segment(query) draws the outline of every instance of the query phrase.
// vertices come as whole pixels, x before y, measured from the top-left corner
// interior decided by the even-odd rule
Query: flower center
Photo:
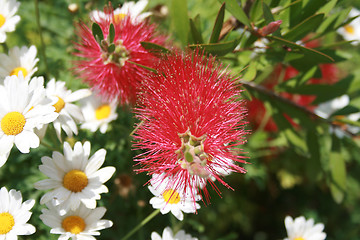
[[[196,137],[191,134],[190,130],[188,130],[182,134],[178,134],[180,138],[182,143],[181,147],[174,152],[178,155],[178,161],[183,169],[187,169],[190,175],[196,175],[205,178],[209,177],[210,174],[206,167],[208,161],[211,161],[211,157],[204,150],[204,142],[206,138],[206,134],[200,137]]]
[[[114,15],[114,23],[117,24],[121,22],[121,20],[123,20],[126,16],[126,14],[121,13],[119,14]]]
[[[107,42],[105,41],[101,42],[103,46],[101,46],[103,50],[102,57],[103,61],[105,65],[111,63],[113,63],[119,66],[119,67],[123,67],[128,59],[129,59],[129,52],[125,47],[122,40],[117,40],[115,44],[115,49],[114,49],[110,51],[110,49]]]
[[[99,107],[95,110],[95,116],[97,120],[100,120],[108,118],[111,112],[111,107],[107,104],[105,104]]]
[[[4,16],[0,14],[0,27],[1,27],[5,24],[6,20]]]
[[[78,234],[82,232],[85,229],[86,225],[84,219],[78,216],[67,216],[62,222],[62,228],[67,232],[69,232],[73,234]]]
[[[19,112],[17,112],[13,111],[15,112],[10,112],[8,113],[2,118],[1,123],[1,128],[3,132],[7,135],[16,135],[22,132],[26,122],[26,120],[23,114]]]
[[[81,192],[88,184],[88,179],[86,175],[83,171],[77,170],[72,170],[66,174],[63,179],[63,186],[69,190],[73,192]]]
[[[172,189],[169,189],[165,191],[164,192],[162,195],[166,203],[173,204],[177,204],[181,199],[179,193]]]
[[[4,213],[0,213],[0,235],[5,234],[11,231],[13,227],[15,224],[14,219],[12,215],[6,212]]]
[[[15,76],[19,76],[19,72],[22,72],[23,76],[26,77],[28,73],[26,69],[22,67],[19,67],[15,68],[11,71],[10,76],[17,75]]]
[[[58,96],[56,97],[58,97],[58,101],[53,105],[55,108],[55,112],[59,113],[63,108],[64,108],[65,104],[64,100]]]
[[[297,237],[293,240],[305,240],[305,239],[301,237]]]
[[[345,25],[344,28],[347,33],[353,35],[355,32],[355,30],[353,26],[349,25]]]

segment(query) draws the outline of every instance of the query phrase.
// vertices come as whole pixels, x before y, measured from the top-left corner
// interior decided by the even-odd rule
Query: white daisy
[[[0,190],[0,240],[16,240],[18,235],[29,235],[35,233],[35,226],[26,223],[30,218],[32,214],[29,210],[34,206],[35,200],[28,200],[22,203],[22,197],[21,192],[16,190],[12,189],[8,192],[6,188],[2,187]]]
[[[348,24],[338,29],[337,31],[345,40],[349,41],[353,41],[352,43],[353,45],[357,45],[359,43],[360,39],[360,17],[357,17]],[[360,11],[354,8],[350,10],[350,12],[348,17],[351,18],[355,17],[360,15]]]
[[[198,238],[193,238],[190,234],[186,234],[184,230],[181,230],[179,231],[175,234],[175,236],[170,227],[166,227],[163,231],[163,233],[161,237],[157,232],[152,232],[151,236],[151,240],[198,240]]]
[[[34,132],[34,128],[39,128],[48,123],[52,122],[57,118],[58,114],[54,111],[54,107],[49,104],[45,105],[41,104],[45,101],[45,90],[43,84],[44,81],[42,77],[38,77],[32,78],[29,84],[23,77],[21,73],[20,76],[10,76],[5,78],[4,85],[0,85],[0,159],[0,167],[5,163],[12,147],[15,144],[18,149],[23,153],[29,153],[30,148],[37,148],[40,142],[38,137]]]
[[[148,0],[141,0],[136,2],[136,3],[132,1],[124,3],[121,8],[116,8],[114,11],[114,21],[117,22],[121,21],[126,15],[130,15],[132,23],[138,23],[143,21],[149,16],[153,13],[149,12],[146,12],[142,13],[148,4]],[[90,12],[90,17],[92,21],[96,21],[98,22],[106,18],[106,14],[104,12],[97,10]]]
[[[180,190],[172,189],[171,186],[177,186],[170,179],[163,174],[160,175],[154,174],[150,181],[151,185],[147,187],[155,197],[150,199],[150,203],[154,209],[160,209],[161,214],[166,214],[171,211],[171,212],[178,220],[183,221],[183,212],[188,213],[195,213],[200,207],[199,203],[194,202],[202,199],[200,195],[191,196],[192,191],[188,188],[182,192],[178,192]]]
[[[15,0],[0,0],[0,43],[2,43],[6,41],[6,32],[13,32],[15,29],[15,25],[20,21],[20,17],[17,15],[15,15],[20,5],[20,3]]]
[[[326,234],[323,231],[325,226],[321,223],[314,225],[314,220],[312,219],[307,220],[302,216],[299,217],[293,220],[289,215],[285,219],[285,225],[288,237],[283,240],[323,240],[326,238]]]
[[[55,234],[62,234],[58,239],[62,240],[66,240],[70,238],[74,240],[97,240],[93,235],[97,236],[100,235],[99,229],[100,230],[111,227],[113,225],[112,221],[108,220],[101,219],[104,215],[106,211],[106,208],[100,207],[93,209],[89,209],[82,205],[74,211],[72,210],[64,215],[59,215],[59,209],[51,204],[47,204],[48,209],[42,209],[42,213],[40,217],[44,224],[51,228],[50,233]]]
[[[5,77],[14,75],[19,76],[19,72],[22,72],[23,76],[28,80],[37,70],[36,64],[40,59],[36,58],[37,50],[35,46],[31,46],[30,48],[24,46],[20,48],[19,47],[15,47],[9,50],[9,55],[4,54],[0,54],[0,82],[2,83]]]
[[[115,167],[105,167],[99,170],[105,160],[106,150],[104,149],[100,149],[89,158],[90,152],[90,142],[85,142],[83,146],[80,142],[75,142],[74,151],[72,151],[69,143],[64,142],[64,156],[59,152],[54,151],[51,158],[46,156],[41,158],[42,163],[39,167],[40,171],[47,175],[50,179],[41,180],[35,184],[35,189],[44,190],[52,189],[51,191],[43,195],[39,203],[43,204],[52,201],[54,205],[59,206],[62,215],[70,209],[74,211],[79,207],[80,203],[82,203],[88,208],[94,209],[96,206],[96,200],[100,199],[100,194],[103,193],[108,192],[108,188],[104,184],[115,172]]]
[[[56,108],[55,112],[59,113],[59,117],[53,122],[57,136],[61,141],[61,130],[62,128],[68,137],[72,137],[74,132],[76,136],[78,133],[76,122],[80,122],[84,120],[80,107],[77,106],[71,103],[77,101],[90,95],[91,95],[91,91],[88,89],[83,89],[73,92],[67,89],[64,81],[55,81],[55,79],[51,79],[47,84],[46,89],[46,94],[48,98],[55,100],[54,108]]]
[[[116,119],[118,115],[117,116],[116,109],[118,104],[116,98],[110,102],[102,100],[95,92],[90,96],[85,98],[80,101],[81,107],[82,112],[84,117],[84,122],[81,126],[82,129],[88,129],[93,132],[100,128],[100,133],[105,133],[107,129],[110,122]]]

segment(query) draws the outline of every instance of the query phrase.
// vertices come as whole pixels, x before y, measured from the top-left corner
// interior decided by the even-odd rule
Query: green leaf
[[[318,13],[324,13],[325,15],[329,14],[332,9],[333,11],[333,9],[335,6],[337,2],[337,0],[331,0],[318,10]]]
[[[109,33],[108,37],[109,43],[113,43],[115,35],[115,29],[113,23],[111,23],[109,29]]]
[[[152,72],[157,73],[157,70],[143,65],[130,61],[127,60],[126,62],[139,66],[143,68]]]
[[[292,40],[296,40],[300,39],[305,36],[310,32],[317,28],[321,23],[323,21],[324,15],[325,14],[316,14],[318,15],[314,15],[306,19],[291,29],[290,30],[290,31],[283,35],[284,38],[291,41]]]
[[[256,77],[257,69],[257,64],[259,64],[255,61],[251,61],[248,67],[247,68],[245,75],[241,78],[246,81],[251,81]]]
[[[275,20],[268,5],[264,2],[262,4],[264,19],[265,19],[265,23],[268,24],[271,22],[275,21]]]
[[[251,9],[249,13],[251,21],[254,22],[258,20],[262,15],[262,8],[261,4],[262,0],[255,0],[251,7]]]
[[[203,49],[208,53],[212,54],[213,55],[222,56],[233,51],[239,43],[240,39],[235,39],[235,40],[227,42],[216,43],[208,44],[199,44],[189,45],[190,48],[197,48]]]
[[[245,25],[251,29],[252,29],[251,23],[247,16],[236,0],[218,0],[222,3],[226,3],[226,9],[238,20]]]
[[[225,9],[225,3],[223,3],[219,11],[213,28],[210,39],[209,43],[217,43],[219,39],[220,33],[223,25]]]
[[[305,164],[306,168],[307,177],[313,181],[314,182],[317,178],[319,174],[321,171],[321,156],[320,151],[321,147],[319,141],[319,135],[314,125],[313,127],[309,128],[306,133],[306,142],[308,150],[309,150],[310,156],[307,161],[306,166]]]
[[[344,197],[344,196],[346,189],[346,169],[345,160],[340,153],[341,152],[331,152],[330,155],[330,161],[329,165],[330,169],[331,177],[330,189],[333,197],[336,203],[341,203]]]
[[[108,51],[109,53],[113,53],[115,50],[115,44],[113,43],[108,46]]]
[[[191,18],[189,22],[190,24],[190,29],[194,43],[198,44],[202,44],[204,42],[200,31],[197,28],[193,20]]]
[[[140,43],[145,49],[150,51],[151,52],[159,53],[159,52],[163,53],[167,53],[171,51],[170,50],[160,45],[150,42],[140,42]]]
[[[180,40],[182,44],[182,46],[186,46],[188,42],[189,29],[188,18],[187,5],[187,1],[185,0],[171,0],[170,8],[171,24],[176,35]]]
[[[104,38],[103,32],[102,31],[100,27],[97,23],[94,22],[92,25],[92,33],[97,42],[100,44],[101,42]]]

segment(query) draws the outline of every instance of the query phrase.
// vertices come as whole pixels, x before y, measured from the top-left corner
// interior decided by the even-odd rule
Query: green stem
[[[3,50],[5,54],[8,54],[9,49],[5,41],[4,43],[2,43]]]
[[[44,64],[45,64],[45,72],[48,73],[48,67],[46,55],[46,48],[43,37],[41,24],[40,23],[40,17],[39,4],[39,0],[35,0],[35,7],[36,21],[38,28],[41,45],[41,47],[40,49]]]
[[[122,240],[126,240],[128,239],[142,227],[146,224],[159,213],[160,213],[160,209],[158,209],[153,212],[147,217],[138,225],[129,232],[126,236],[122,238]]]
[[[40,144],[44,146],[50,150],[53,151],[59,151],[53,147],[49,144],[43,141],[40,141]]]

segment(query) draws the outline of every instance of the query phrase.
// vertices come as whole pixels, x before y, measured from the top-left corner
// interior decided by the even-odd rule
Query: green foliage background
[[[357,136],[339,138],[329,131],[333,118],[328,121],[317,118],[276,96],[283,92],[317,95],[316,102],[320,103],[345,94],[349,94],[351,107],[334,114],[343,115],[360,111],[360,49],[345,41],[336,33],[336,29],[346,24],[348,13],[353,6],[360,8],[359,1],[341,0],[251,0],[228,0],[224,1],[210,0],[151,0],[147,9],[153,10],[165,6],[169,14],[161,15],[154,14],[152,20],[160,25],[160,31],[169,34],[176,45],[181,47],[198,45],[219,58],[237,76],[241,76],[245,99],[255,96],[263,101],[274,118],[279,130],[276,134],[258,130],[251,133],[244,148],[248,155],[247,174],[233,174],[225,178],[234,191],[218,185],[223,195],[219,196],[211,190],[211,203],[201,208],[197,214],[187,214],[183,222],[178,222],[171,214],[159,215],[134,235],[132,239],[149,239],[152,231],[160,233],[169,224],[175,231],[181,228],[199,239],[244,240],[283,239],[286,235],[283,221],[286,215],[294,217],[302,215],[323,223],[329,240],[357,239],[360,234],[360,184],[360,142]],[[14,33],[8,33],[7,45],[2,50],[7,53],[7,47],[37,45],[39,59],[37,76],[45,76],[46,82],[54,77],[58,80],[66,81],[69,88],[75,90],[86,86],[72,74],[73,44],[78,38],[75,33],[75,27],[78,21],[89,22],[88,14],[91,10],[103,8],[107,1],[33,0],[22,0],[18,14],[22,17]],[[113,221],[115,226],[101,232],[99,239],[120,239],[154,210],[148,203],[152,196],[145,185],[150,178],[144,174],[135,175],[133,157],[140,152],[131,151],[133,125],[135,121],[131,109],[125,107],[118,109],[119,117],[105,135],[83,131],[71,141],[91,141],[93,152],[101,148],[108,150],[105,164],[117,167],[116,175],[107,182],[110,192],[104,195],[98,204],[108,209],[105,218]],[[39,219],[41,208],[39,200],[43,192],[34,189],[33,184],[45,177],[38,169],[41,156],[51,156],[51,149],[41,146],[27,154],[20,154],[17,149],[13,150],[8,161],[0,170],[0,186],[21,190],[24,199],[35,198],[36,203],[30,223],[36,226],[37,233],[20,239],[57,239]],[[273,20],[283,20],[280,30],[268,37],[271,49],[252,58],[252,46],[257,37],[234,30],[219,42],[217,35],[222,25],[221,13],[226,21],[231,15],[235,16],[242,26],[261,28]],[[278,63],[296,66],[300,73],[293,79],[278,85],[270,95],[257,87],[271,74]],[[332,58],[343,74],[340,81],[332,86],[318,86],[305,84],[311,77],[320,77],[318,63],[333,63]],[[317,38],[321,38],[323,44],[314,52],[295,43],[310,33]],[[57,149],[61,149],[63,145],[52,136],[48,136],[44,141]],[[44,45],[40,39],[36,11],[38,3]],[[302,129],[295,128],[286,121],[282,113],[287,113]],[[71,13],[68,9],[69,3],[78,3],[78,11]],[[129,188],[129,194],[125,197],[118,193],[125,188]],[[226,2],[226,9],[217,16],[222,2]],[[285,7],[273,15],[269,10],[278,7]],[[238,44],[243,51],[232,52]],[[111,1],[115,7],[123,1]],[[359,122],[346,122],[355,126],[360,126]],[[126,182],[125,186],[119,185],[119,179]],[[291,48],[290,52],[285,50],[284,46]]]

